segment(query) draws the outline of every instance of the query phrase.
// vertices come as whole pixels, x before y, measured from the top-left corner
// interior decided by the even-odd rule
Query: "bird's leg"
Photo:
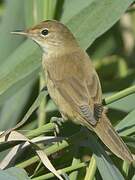
[[[97,104],[94,104],[94,116],[97,121],[102,117],[102,112],[103,114],[104,108],[102,104],[95,103]]]

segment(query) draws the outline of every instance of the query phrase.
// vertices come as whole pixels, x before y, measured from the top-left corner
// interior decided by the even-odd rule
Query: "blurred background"
[[[28,110],[32,105],[43,87],[46,85],[42,71],[41,64],[41,57],[42,53],[39,47],[30,40],[21,37],[11,35],[10,32],[16,30],[21,30],[32,26],[43,20],[50,19],[56,19],[61,21],[69,27],[76,37],[80,44],[87,52],[91,58],[100,78],[103,92],[103,98],[108,97],[122,90],[134,85],[135,79],[135,8],[134,1],[130,0],[116,0],[112,2],[105,0],[87,0],[83,1],[69,0],[20,0],[0,0],[0,130],[6,130],[16,125],[26,114]],[[114,125],[131,149],[134,154],[135,152],[135,119],[135,94],[134,93],[107,105],[108,108],[109,106],[108,115],[113,125]],[[50,122],[50,118],[54,116],[61,116],[57,108],[48,95],[40,101],[39,108],[34,111],[24,126],[20,128],[24,134],[36,128],[39,128]],[[58,168],[63,168],[71,165],[75,158],[79,164],[82,160],[87,161],[91,160],[92,151],[87,148],[83,148],[75,144],[51,156],[54,165]],[[132,179],[134,172],[134,167],[130,168],[121,162],[116,157],[112,156],[115,165],[127,179]],[[68,137],[76,133],[80,130],[80,126],[75,125],[70,122],[66,122],[60,129],[60,136]],[[76,171],[76,175],[70,174],[70,180],[72,176],[77,179],[90,179],[87,173],[88,166]],[[93,178],[98,179],[104,179],[104,174],[102,170],[94,164]],[[31,169],[36,169],[37,163],[27,165],[26,171],[31,175],[35,171]],[[20,163],[26,159],[28,160],[31,156],[31,150],[29,150],[27,155],[24,159],[24,154],[14,164]],[[41,165],[37,172],[36,176],[43,174],[44,170],[43,166]],[[5,150],[0,156],[1,160],[6,154]],[[101,143],[98,139],[98,144]],[[76,158],[76,153],[79,156]]]

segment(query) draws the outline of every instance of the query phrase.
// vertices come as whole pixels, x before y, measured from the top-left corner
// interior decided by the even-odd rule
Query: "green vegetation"
[[[135,180],[135,162],[131,166],[118,158],[107,149],[96,136],[94,133],[87,134],[85,130],[82,130],[80,126],[67,122],[63,124],[59,127],[59,133],[55,139],[54,135],[57,128],[55,123],[50,122],[51,117],[59,117],[60,115],[57,108],[49,97],[45,91],[41,91],[46,83],[42,74],[41,61],[42,52],[36,44],[29,40],[24,38],[11,35],[10,32],[14,30],[27,28],[43,20],[50,19],[56,19],[67,25],[75,35],[82,48],[84,48],[90,56],[99,75],[101,81],[103,92],[103,104],[109,108],[108,116],[113,125],[130,149],[135,160],[135,60],[135,11],[134,0],[84,0],[20,0],[0,1],[0,130],[3,131],[15,126],[19,121],[23,120],[27,121],[18,131],[33,142],[29,146],[23,147],[24,137],[15,134],[16,140],[12,137],[10,141],[4,142],[0,137],[0,168],[6,167],[6,170],[0,170],[0,179],[25,179],[41,180],[48,179],[56,179],[56,176],[45,167],[50,165],[48,159],[44,167],[41,159],[37,156],[34,150],[40,148],[49,157],[50,161],[58,172],[62,175],[63,179],[78,180]],[[23,149],[15,151],[15,148],[21,144]],[[4,159],[5,157],[9,157],[7,161]],[[11,152],[10,156],[6,153]]]

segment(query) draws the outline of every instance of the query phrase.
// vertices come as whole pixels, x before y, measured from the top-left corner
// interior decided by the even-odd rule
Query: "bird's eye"
[[[45,29],[41,31],[41,34],[44,36],[48,35],[49,32],[48,29]]]

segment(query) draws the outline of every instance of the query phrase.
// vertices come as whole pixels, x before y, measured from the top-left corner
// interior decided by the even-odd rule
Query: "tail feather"
[[[93,129],[98,136],[107,147],[116,155],[122,159],[128,161],[128,162],[132,162],[133,160],[132,154],[131,153],[126,145],[118,134],[114,129],[106,115],[103,112],[102,117],[99,121],[99,123],[97,123],[96,127],[93,128]]]

